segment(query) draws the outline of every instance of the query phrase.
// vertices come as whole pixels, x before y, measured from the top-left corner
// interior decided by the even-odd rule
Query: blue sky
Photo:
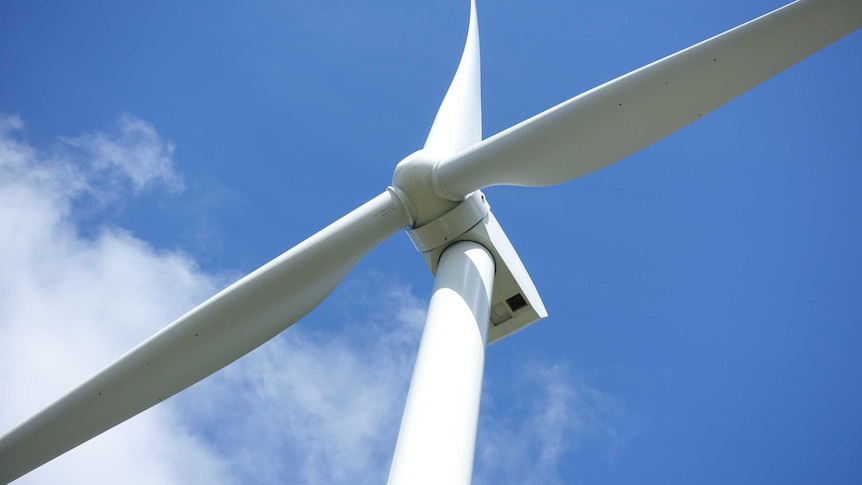
[[[861,35],[857,32],[681,131],[606,169],[563,185],[540,189],[495,187],[485,193],[543,297],[551,317],[489,348],[474,483],[856,483],[860,482],[862,345],[862,197]],[[264,263],[384,189],[397,162],[421,146],[458,61],[466,29],[468,1],[378,2],[4,2],[0,10],[0,358],[1,428],[9,428],[226,284]],[[382,483],[385,479],[432,278],[405,235],[397,235],[369,254],[325,304],[265,347],[157,409],[146,412],[24,478],[20,483],[112,483],[136,479],[143,483]],[[485,137],[576,94],[782,5],[782,1],[522,2],[479,0]]]

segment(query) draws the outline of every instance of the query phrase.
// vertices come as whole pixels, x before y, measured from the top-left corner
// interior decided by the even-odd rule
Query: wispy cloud
[[[599,391],[577,377],[567,364],[533,361],[522,366],[512,379],[505,382],[491,382],[487,387],[477,448],[476,484],[561,484],[560,471],[583,444],[602,451],[605,459],[612,459],[614,454],[632,435],[631,420],[623,404],[612,395]]]
[[[70,146],[80,149],[95,171],[111,176],[114,181],[129,180],[134,190],[139,191],[160,185],[174,191],[183,190],[183,178],[174,170],[173,162],[174,144],[162,138],[151,124],[128,114],[123,114],[118,119],[116,129],[111,132],[91,132],[75,137],[66,137],[61,139]]]
[[[198,270],[194,262],[182,253],[160,251],[120,229],[104,226],[94,238],[81,238],[71,213],[73,200],[91,190],[93,182],[86,177],[87,171],[71,160],[30,147],[22,138],[23,123],[16,117],[2,117],[0,139],[0,336],[0,382],[5,392],[0,404],[0,426],[5,432],[214,291],[212,279]],[[178,424],[180,417],[168,409],[156,409],[120,426],[26,477],[20,483],[115,483],[121,475],[126,483],[188,483],[188,474],[219,478],[223,467],[213,454]]]
[[[385,480],[424,313],[424,304],[401,285],[383,285],[383,296],[392,304],[380,313],[362,311],[362,324],[348,325],[336,335],[296,328],[188,392],[121,425],[22,478],[21,483],[116,483],[121,476],[124,483],[268,483],[286,481],[308,483],[378,483]],[[94,237],[82,237],[75,221],[75,201],[102,189],[99,176],[88,167],[87,160],[39,150],[24,142],[22,120],[3,116],[0,120],[0,380],[6,398],[0,401],[0,433],[11,428],[217,290],[221,278],[202,273],[193,260],[183,253],[159,250],[116,226],[101,226]],[[354,283],[353,290],[368,286]]]

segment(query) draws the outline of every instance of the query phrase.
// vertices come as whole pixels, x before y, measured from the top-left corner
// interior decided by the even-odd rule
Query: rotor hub
[[[452,200],[446,197],[436,181],[436,166],[440,159],[425,150],[419,150],[403,159],[396,167],[393,176],[392,184],[395,193],[408,209],[411,217],[411,227],[416,228],[421,227],[439,218],[459,205],[464,199]]]

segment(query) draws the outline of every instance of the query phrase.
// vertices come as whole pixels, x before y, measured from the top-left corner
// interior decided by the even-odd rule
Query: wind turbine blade
[[[463,53],[454,77],[438,111],[424,146],[428,152],[441,157],[452,155],[481,141],[482,137],[480,55],[478,24],[475,0],[472,0],[468,33]]]
[[[862,0],[800,0],[728,31],[615,79],[545,111],[453,156],[441,160],[436,167],[436,181],[443,193],[454,200],[477,189],[495,185],[544,186],[558,184],[591,172],[615,162],[683,127],[799,61],[854,31],[862,26]]]
[[[408,224],[406,213],[390,190],[366,203],[203,303],[121,357],[94,376],[0,439],[0,483],[7,483],[210,375],[274,337],[318,305],[339,283],[360,258],[383,240]]]

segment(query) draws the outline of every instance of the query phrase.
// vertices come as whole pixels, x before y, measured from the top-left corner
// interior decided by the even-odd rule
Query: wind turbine
[[[438,278],[391,475],[391,483],[411,483],[413,473],[429,480],[434,472],[457,475],[438,476],[433,482],[469,481],[483,355],[485,343],[499,339],[546,315],[538,294],[490,211],[481,189],[493,185],[543,186],[560,183],[610,164],[683,126],[799,60],[858,28],[862,22],[862,5],[857,1],[801,1],[590,91],[484,141],[480,141],[478,38],[474,4],[465,54],[423,149],[403,160],[396,169],[392,187],[178,320],[44,411],[0,439],[0,479],[11,480],[203,378],[268,340],[316,306],[368,250],[401,228],[410,227],[410,235]],[[456,357],[465,360],[461,366],[441,366],[439,341],[464,345]],[[440,439],[431,451],[409,443],[417,440],[426,445],[436,432]],[[422,394],[434,395],[434,406],[426,406]],[[443,401],[451,401],[448,413],[437,413]],[[414,429],[432,422],[430,429]]]

